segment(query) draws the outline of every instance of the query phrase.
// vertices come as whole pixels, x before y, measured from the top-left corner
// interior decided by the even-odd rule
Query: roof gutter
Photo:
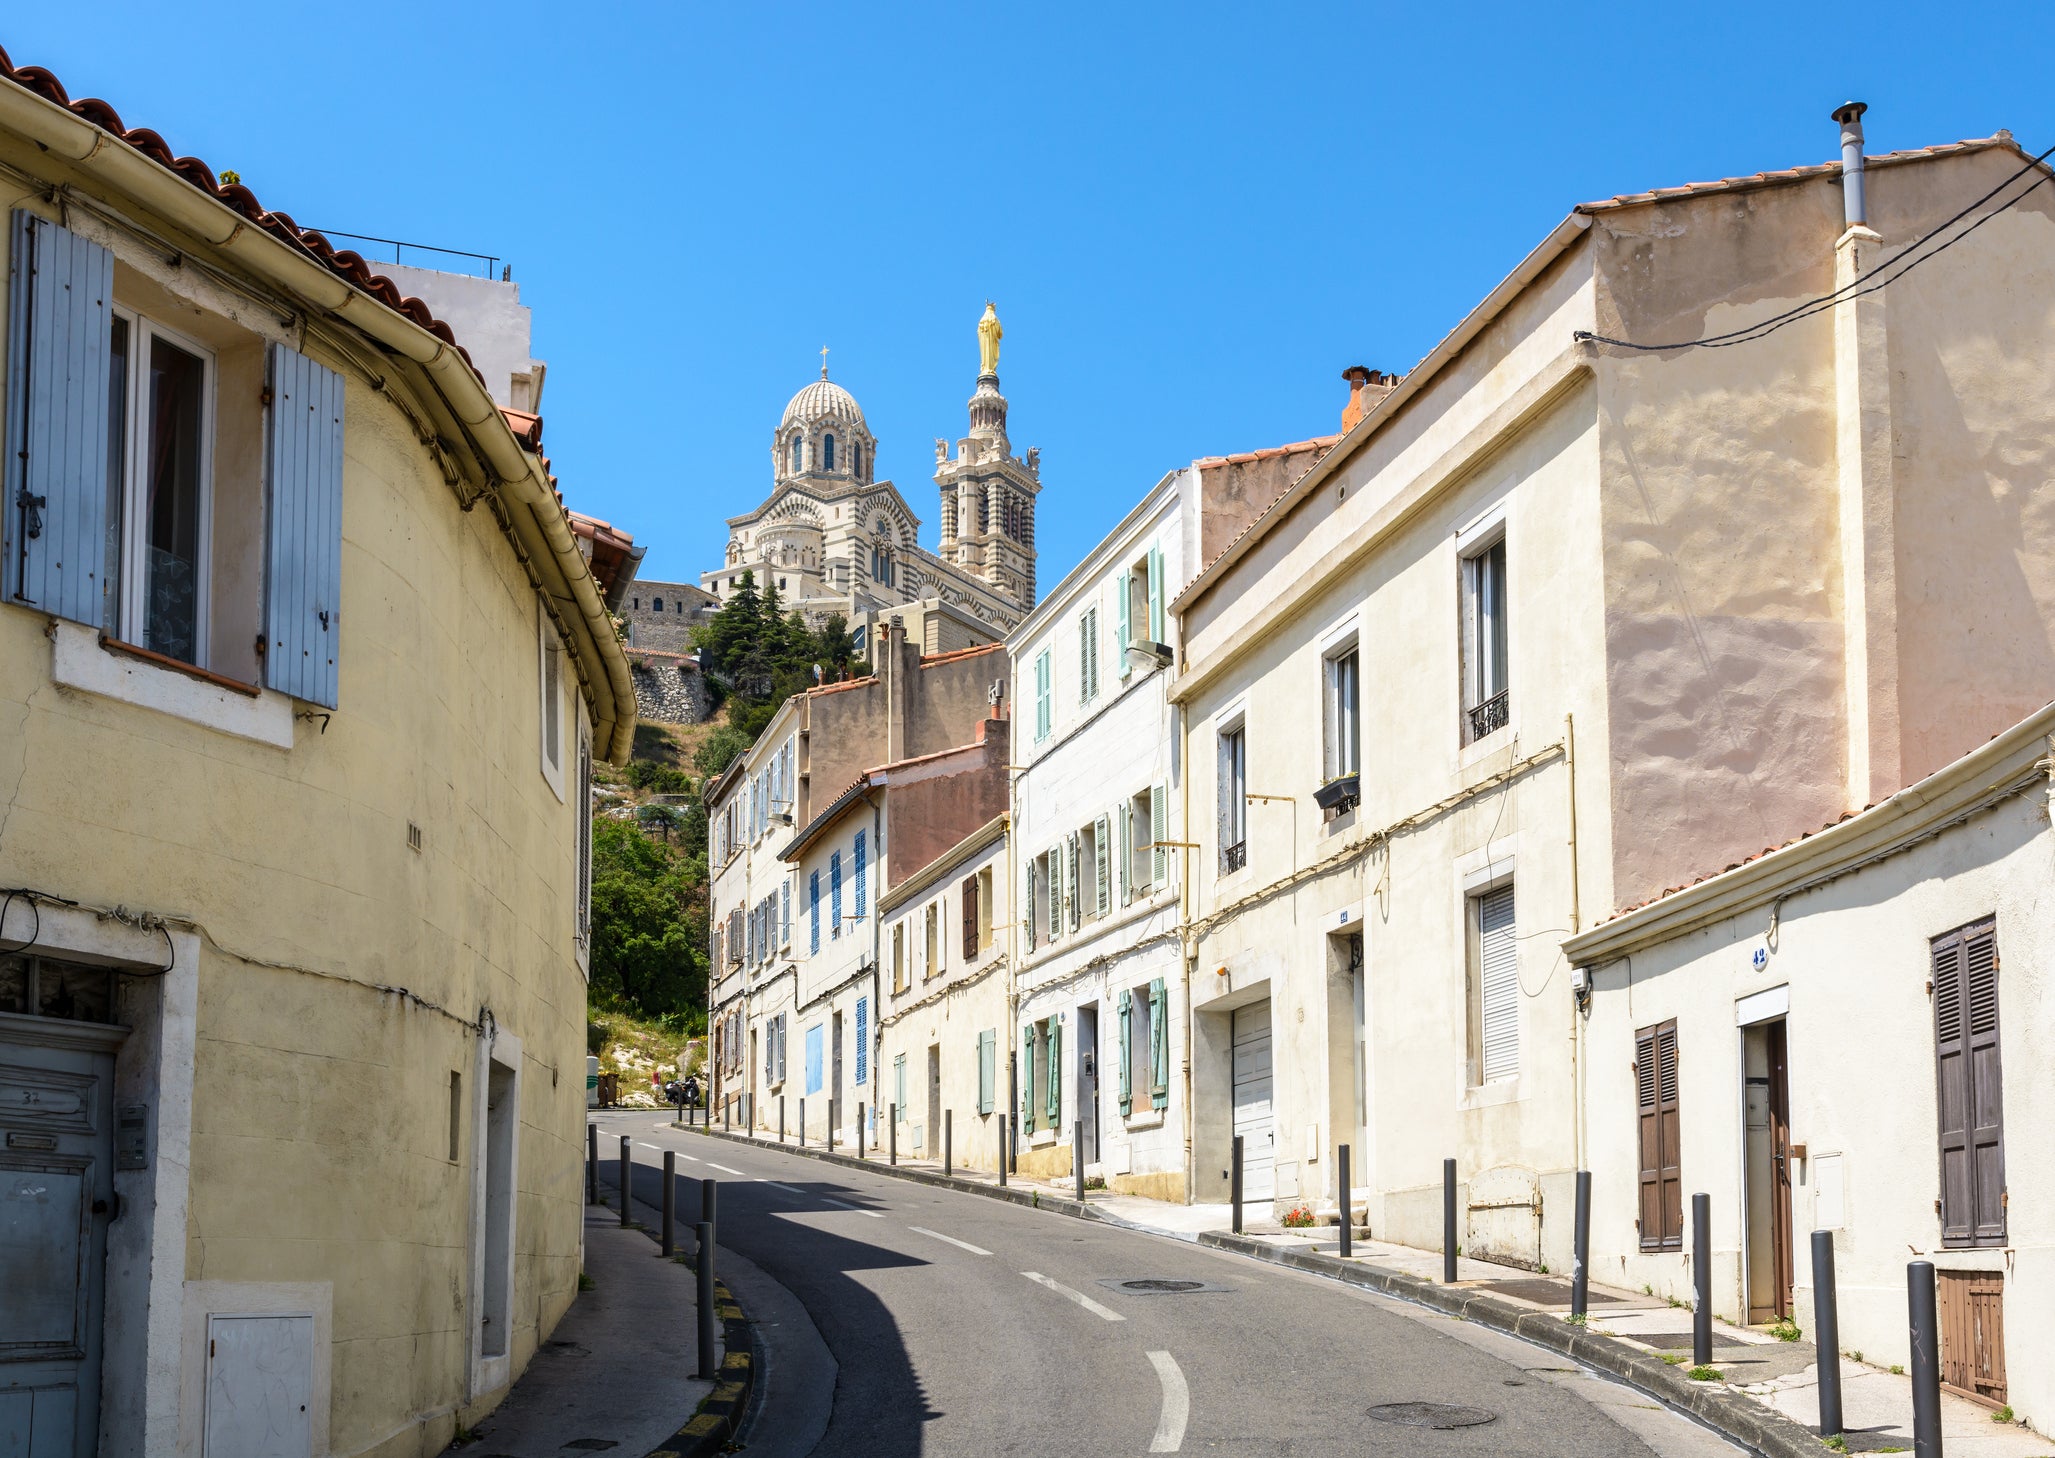
[[[1580,209],[1571,213],[1380,401],[1242,534],[1201,570],[1169,606],[1180,614],[1215,584],[1301,500],[1327,480],[1473,340],[1523,291],[1590,228],[1591,217]]]
[[[471,366],[455,348],[231,210],[106,130],[20,86],[0,83],[0,124],[126,195],[263,278],[416,364],[425,372],[501,489],[516,542],[534,558],[553,560],[568,597],[573,654],[602,670],[584,675],[598,741],[609,760],[624,762],[632,747],[636,702],[625,650],[539,458],[523,450]]]

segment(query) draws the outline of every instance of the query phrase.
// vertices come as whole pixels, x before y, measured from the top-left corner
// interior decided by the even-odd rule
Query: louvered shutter
[[[268,554],[265,587],[266,650],[264,670],[267,687],[330,708],[337,707],[342,491],[344,444],[344,381],[341,375],[281,344],[271,344],[268,364],[271,394],[266,444]]]
[[[962,881],[960,892],[962,919],[962,937],[961,942],[965,962],[969,962],[979,954],[978,937],[979,902],[977,877],[973,876]]]
[[[1936,1031],[1942,1239],[1949,1246],[2003,1244],[2005,1234],[2004,1188],[1995,923],[1988,920],[1939,938],[1931,946]]]
[[[867,847],[865,831],[858,831],[854,840],[854,916],[861,920],[866,914]]]
[[[1505,886],[1480,896],[1477,909],[1481,1015],[1480,1082],[1488,1082],[1514,1076],[1519,1072],[1519,1009],[1513,887]]]
[[[977,1110],[979,1114],[989,1114],[993,1110],[995,1087],[995,1031],[988,1030],[978,1033],[977,1057],[978,1061],[978,1095]]]
[[[1040,740],[1048,737],[1052,728],[1052,669],[1050,652],[1046,649],[1035,659],[1036,691],[1036,738]]]
[[[789,946],[791,939],[790,914],[790,882],[788,878],[780,884],[779,892],[780,912],[780,934],[779,941],[781,946]]]
[[[1079,621],[1079,702],[1081,706],[1089,703],[1092,696],[1092,639],[1090,614],[1081,614]]]
[[[1051,1128],[1061,1130],[1061,1025],[1052,1017],[1047,1024],[1047,1085],[1046,1110]]]
[[[1101,816],[1094,823],[1095,864],[1095,890],[1094,903],[1096,915],[1103,916],[1110,910],[1111,889],[1112,848],[1110,842],[1110,822],[1108,817]]]
[[[103,578],[107,552],[108,496],[112,463],[109,402],[112,335],[113,257],[108,250],[27,211],[12,213],[8,334],[7,418],[0,436],[5,442],[4,575],[7,600],[93,627],[102,626],[109,597]]]
[[[1169,838],[1167,785],[1157,784],[1152,789],[1150,797],[1150,833],[1154,847],[1151,862],[1152,885],[1162,885],[1167,878],[1167,851],[1163,843]]]
[[[1131,676],[1126,652],[1132,640],[1130,592],[1130,576],[1124,571],[1116,578],[1117,612],[1117,641],[1119,675],[1123,680]]]
[[[1035,904],[1036,875],[1034,866],[1031,861],[1027,867],[1024,901],[1023,929],[1026,950],[1032,952],[1037,948],[1038,927],[1036,923]]]
[[[1132,1035],[1133,997],[1130,991],[1123,989],[1117,999],[1120,1051],[1118,1087],[1120,1112],[1123,1116],[1130,1115],[1132,1107]]]
[[[1060,939],[1064,929],[1063,899],[1065,891],[1063,847],[1059,840],[1047,855],[1048,877],[1047,900],[1047,939],[1052,943]]]
[[[1163,978],[1156,978],[1150,983],[1149,994],[1151,1048],[1151,1084],[1150,1093],[1152,1108],[1166,1109],[1168,1100],[1168,1040],[1165,984]]]
[[[829,864],[830,938],[838,938],[843,932],[843,907],[841,855],[838,851],[831,853]]]
[[[1149,616],[1149,633],[1151,641],[1161,645],[1167,643],[1163,573],[1163,559],[1160,547],[1151,547],[1148,556],[1149,588],[1148,612]]]
[[[1133,899],[1132,874],[1132,843],[1131,806],[1124,804],[1115,810],[1114,817],[1117,827],[1117,847],[1116,872],[1119,882],[1121,905],[1126,906]]]
[[[820,949],[821,931],[821,915],[820,876],[817,870],[810,873],[809,884],[810,926],[810,952],[817,955]]]
[[[869,1038],[868,1034],[869,1016],[869,1001],[867,997],[858,997],[855,1006],[855,1062],[854,1083],[861,1086],[867,1083]]]
[[[1067,904],[1070,930],[1075,931],[1079,929],[1082,921],[1083,895],[1081,875],[1081,844],[1079,835],[1072,833],[1067,840]]]
[[[1100,664],[1098,621],[1097,610],[1095,606],[1085,615],[1086,629],[1085,641],[1089,687],[1088,698],[1096,698],[1099,692]]]
[[[1023,1041],[1019,1079],[1021,1106],[1020,1124],[1024,1133],[1032,1134],[1036,1127],[1035,1120],[1034,1051],[1036,1039],[1035,1025],[1029,1024],[1023,1028]]]
[[[1681,1174],[1679,1155],[1680,1123],[1676,1024],[1674,1020],[1637,1031],[1635,1068],[1637,1095],[1640,1247],[1645,1250],[1681,1249],[1683,1224]]]

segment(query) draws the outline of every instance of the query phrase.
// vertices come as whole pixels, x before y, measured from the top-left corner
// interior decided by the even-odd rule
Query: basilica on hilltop
[[[919,545],[920,521],[892,481],[875,478],[876,440],[856,399],[823,370],[788,402],[771,440],[772,489],[761,505],[730,520],[725,562],[699,579],[704,591],[725,602],[748,571],[760,589],[774,585],[785,609],[798,609],[814,624],[839,613],[864,643],[880,621],[902,620],[909,639],[931,654],[999,640],[1032,609],[1036,595],[1035,507],[1040,488],[1037,449],[1015,456],[1007,435],[1007,401],[1000,392],[997,369],[1001,328],[990,303],[979,323],[980,371],[969,404],[969,432],[954,444],[936,439],[934,479],[940,494],[940,540],[935,552]]]

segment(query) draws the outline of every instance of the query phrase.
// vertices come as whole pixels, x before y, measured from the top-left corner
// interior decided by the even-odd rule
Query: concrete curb
[[[1155,1230],[1070,1199],[1043,1197],[1038,1190],[994,1186],[914,1168],[875,1163],[819,1148],[774,1144],[738,1133],[697,1125],[673,1124],[678,1129],[922,1183],[1196,1243],[1337,1280],[1414,1303],[1528,1340],[1613,1376],[1767,1458],[1817,1458],[1828,1449],[1811,1430],[1746,1397],[1715,1384],[1692,1381],[1685,1372],[1625,1342],[1589,1331],[1549,1312],[1532,1310],[1462,1285],[1448,1286],[1376,1267],[1221,1232],[1203,1232],[1194,1237]]]
[[[716,1280],[717,1308],[724,1330],[724,1360],[712,1392],[703,1401],[694,1417],[646,1458],[697,1458],[722,1452],[736,1435],[753,1394],[755,1363],[748,1321],[725,1284]]]

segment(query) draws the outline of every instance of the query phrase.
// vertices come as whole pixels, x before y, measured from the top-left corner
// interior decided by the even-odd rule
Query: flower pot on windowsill
[[[1332,812],[1349,808],[1358,802],[1360,794],[1360,775],[1352,773],[1326,782],[1315,793],[1314,799],[1321,809]]]

